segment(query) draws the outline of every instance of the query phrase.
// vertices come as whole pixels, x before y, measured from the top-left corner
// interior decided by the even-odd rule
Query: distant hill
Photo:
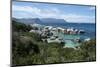
[[[25,24],[29,24],[38,23],[38,24],[45,23],[65,23],[67,22],[63,19],[59,19],[51,18],[27,18],[29,19],[24,18],[20,19],[12,18],[18,22],[25,23]]]
[[[63,19],[59,19],[51,18],[43,18],[40,20],[44,23],[65,23],[67,22]]]
[[[13,18],[15,21],[20,22],[26,24],[31,24],[36,23],[40,23],[42,21],[38,18],[30,18],[28,19],[24,18],[20,19]]]

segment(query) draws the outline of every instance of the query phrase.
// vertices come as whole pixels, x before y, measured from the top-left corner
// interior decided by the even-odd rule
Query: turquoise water
[[[59,33],[59,36],[63,38],[65,42],[65,46],[63,47],[69,47],[73,48],[80,45],[81,44],[72,40],[79,39],[81,37],[78,35],[69,35],[61,33]]]
[[[85,32],[84,34],[76,35],[66,35],[62,33],[59,33],[59,36],[63,38],[65,41],[65,47],[74,47],[80,45],[80,43],[72,41],[73,40],[65,40],[68,39],[75,39],[80,38],[82,40],[89,38],[96,38],[96,24],[94,23],[41,23],[41,24],[49,26],[59,27],[66,28],[64,29],[69,28],[73,28],[81,30],[81,29],[86,31]]]
[[[73,28],[81,30],[81,29],[86,31],[85,32],[85,33],[79,36],[83,39],[90,38],[95,38],[96,36],[96,24],[94,23],[41,23],[41,24],[49,26],[60,27],[67,29],[65,28],[69,29],[67,28]]]
[[[70,40],[66,40],[65,42],[65,46],[63,47],[72,47],[73,48],[80,45],[80,43],[76,43]]]

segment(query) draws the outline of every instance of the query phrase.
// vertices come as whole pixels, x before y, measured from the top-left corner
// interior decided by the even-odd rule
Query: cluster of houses
[[[58,33],[69,34],[82,34],[86,32],[84,30],[80,30],[72,28],[65,29],[61,27],[60,27],[46,26],[38,24],[32,24],[30,25],[34,28],[33,29],[29,31],[32,32],[40,34],[42,38],[42,41],[45,41],[49,43],[55,42],[60,43],[64,43],[63,37],[62,39],[58,34]]]
[[[80,30],[72,28],[69,28],[64,30],[64,34],[82,34],[86,32],[84,30]]]

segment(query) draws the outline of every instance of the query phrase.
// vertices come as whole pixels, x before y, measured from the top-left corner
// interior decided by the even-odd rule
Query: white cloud
[[[40,9],[35,7],[25,6],[16,6],[14,5],[12,9],[14,10],[12,11],[22,12],[26,13],[24,12],[29,13],[33,14],[31,15],[36,15],[41,18],[50,18],[48,17],[56,18],[58,14],[59,15],[60,14],[58,9],[54,8],[50,9]]]
[[[92,22],[90,23],[95,22],[95,17],[93,16],[87,16],[83,15],[71,14],[67,13],[69,14],[65,14],[60,10],[56,8],[53,8],[49,9],[51,8],[41,9],[36,7],[24,6],[19,6],[13,5],[13,11],[24,12],[21,14],[20,12],[18,16],[20,17],[24,17],[29,18],[33,17],[46,18],[51,18],[64,19],[69,22]],[[95,8],[93,7],[90,8],[91,10]],[[25,14],[26,13],[28,14]]]
[[[19,6],[13,5],[12,9],[13,11],[17,11],[30,12],[36,12],[34,13],[40,12],[40,9],[39,9],[35,7],[34,8],[29,6]]]
[[[25,6],[21,7],[23,6],[19,6],[13,5],[12,9],[15,11],[27,11],[29,12],[33,9],[31,7]]]
[[[87,22],[86,23],[88,22],[93,23],[95,22],[95,16],[87,16],[75,14],[68,14],[64,16],[65,20],[69,22],[81,22],[79,23],[83,22]]]

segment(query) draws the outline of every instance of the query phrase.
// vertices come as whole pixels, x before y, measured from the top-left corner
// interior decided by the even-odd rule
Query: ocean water
[[[66,40],[67,39],[75,39],[79,38],[83,40],[89,38],[95,38],[96,36],[96,24],[94,23],[50,23],[46,24],[48,23],[43,23],[43,25],[52,26],[57,27],[61,27],[66,29],[67,28],[74,28],[78,29],[85,30],[85,33],[84,34],[76,35],[68,35],[60,33],[59,35],[65,40],[65,46],[66,47],[74,47],[80,45],[80,43],[73,42],[72,40]]]

